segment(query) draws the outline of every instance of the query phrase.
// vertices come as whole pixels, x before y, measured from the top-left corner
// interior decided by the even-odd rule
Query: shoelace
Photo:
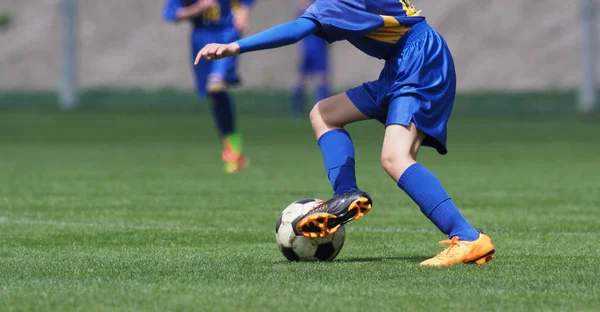
[[[451,250],[456,247],[459,246],[458,242],[460,237],[456,236],[451,239],[440,241],[439,244],[444,245],[448,244],[451,246],[449,246],[437,255],[436,258],[439,257],[454,257],[450,253]]]

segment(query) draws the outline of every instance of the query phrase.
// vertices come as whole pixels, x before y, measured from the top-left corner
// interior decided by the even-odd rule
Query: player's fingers
[[[211,60],[213,57],[213,53],[211,52],[214,48],[215,44],[208,44],[203,48],[201,52],[204,59],[207,60]]]
[[[194,65],[197,65],[199,63],[203,56],[202,54],[202,50],[200,50],[197,54],[195,58]]]
[[[211,57],[213,57],[215,59],[220,59],[221,57],[221,50],[222,45],[220,44],[216,44],[211,50]]]
[[[224,53],[226,49],[227,48],[223,45],[220,45],[220,46],[216,51],[215,53],[217,58],[221,58],[225,56]]]
[[[211,56],[215,56],[217,53],[221,45],[219,44],[215,44],[213,45],[212,45],[210,50],[209,51]]]

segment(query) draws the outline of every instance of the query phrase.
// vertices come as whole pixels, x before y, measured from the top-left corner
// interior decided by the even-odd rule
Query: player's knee
[[[314,105],[309,114],[309,118],[313,129],[317,129],[326,126],[325,122],[321,113],[320,107],[320,103],[322,102],[318,102],[318,103]]]
[[[224,80],[222,76],[218,74],[211,74],[208,76],[207,87],[207,91],[212,94],[214,93],[218,93],[223,92],[227,90],[227,85]]]
[[[410,154],[404,154],[396,152],[388,152],[384,151],[381,155],[381,162],[382,166],[387,173],[391,176],[395,178],[399,178],[409,166],[416,162]]]

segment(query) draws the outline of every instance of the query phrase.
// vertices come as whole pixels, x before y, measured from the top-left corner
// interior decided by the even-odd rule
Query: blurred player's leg
[[[305,96],[309,75],[312,70],[312,58],[310,50],[310,41],[306,39],[300,40],[298,54],[299,52],[299,61],[297,71],[298,78],[292,93],[291,111],[293,117],[299,118],[303,116],[305,111],[304,107],[305,103]]]
[[[368,194],[358,189],[355,173],[354,146],[349,134],[344,130],[344,126],[355,121],[369,119],[354,106],[346,94],[342,93],[331,97],[317,103],[311,111],[310,118],[313,129],[323,156],[326,171],[335,195],[330,199],[318,205],[311,211],[295,220],[293,225],[297,233],[309,237],[323,237],[335,233],[340,226],[350,221],[360,218],[371,209],[372,201]]]
[[[327,44],[325,40],[318,38],[313,39],[318,40],[315,44],[314,53],[315,60],[314,61],[314,70],[316,75],[317,81],[317,85],[315,94],[316,98],[315,104],[329,96],[330,89],[329,62],[328,48]]]
[[[317,85],[315,95],[315,103],[317,103],[328,97],[330,92],[328,72],[326,71],[322,71],[324,72],[321,72],[316,75],[317,79]]]
[[[293,90],[292,95],[292,106],[291,108],[292,112],[292,116],[298,118],[302,117],[304,113],[305,92],[306,84],[306,80],[305,75],[301,74]]]
[[[304,102],[306,91],[310,78],[316,78],[317,82],[314,95],[315,103],[322,101],[330,96],[329,91],[328,54],[326,41],[316,36],[312,35],[303,39],[299,45],[299,50],[300,60],[298,70],[298,80],[292,95],[292,113],[294,117],[301,117],[304,113]]]
[[[211,62],[201,60],[199,64],[194,69],[197,92],[199,96],[204,96],[209,95],[209,100],[211,104],[211,110],[214,122],[223,144],[222,158],[224,162],[224,170],[229,173],[237,172],[247,164],[247,159],[244,155],[243,151],[242,136],[237,130],[236,125],[235,106],[227,90],[228,85],[238,83],[239,79],[235,71],[236,58],[229,58]],[[194,31],[193,35],[192,56],[207,43],[226,40],[231,41],[237,39],[237,32],[234,30],[199,29]]]
[[[243,151],[243,146],[241,133],[237,131],[234,104],[229,93],[226,90],[226,84],[221,74],[212,73],[209,77],[208,84],[208,88],[211,100],[213,116],[223,142],[223,147],[222,158],[224,162],[224,168],[227,173],[233,173],[238,171],[247,165],[247,159]]]
[[[222,158],[224,162],[224,168],[226,172],[231,173],[236,172],[245,166],[247,162],[247,160],[243,154],[242,138],[240,133],[236,131],[234,106],[228,93],[224,91],[217,91],[213,92],[210,92],[211,105],[213,116],[223,142],[223,147]]]
[[[240,80],[237,74],[236,67],[237,57],[231,57],[213,61],[207,85],[213,104],[213,109],[217,123],[224,126],[221,136],[223,140],[223,151],[222,156],[224,163],[224,168],[227,173],[233,173],[239,171],[247,165],[248,160],[244,153],[241,133],[238,131],[236,126],[235,105],[227,90],[229,86],[238,84]],[[218,31],[216,42],[230,42],[239,39],[239,34],[235,28],[232,27]]]

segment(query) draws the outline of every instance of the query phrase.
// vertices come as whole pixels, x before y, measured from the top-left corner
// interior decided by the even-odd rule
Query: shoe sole
[[[491,261],[494,257],[495,250],[494,249],[492,250],[483,256],[477,259],[467,262],[465,263],[475,264],[479,265],[484,264]]]
[[[342,218],[338,218],[336,215],[326,212],[310,214],[303,219],[299,221],[296,228],[299,234],[308,238],[323,238],[335,234],[340,227],[348,222],[362,218],[367,213],[371,210],[372,206],[370,198],[365,197],[360,197],[348,206],[348,213]]]

